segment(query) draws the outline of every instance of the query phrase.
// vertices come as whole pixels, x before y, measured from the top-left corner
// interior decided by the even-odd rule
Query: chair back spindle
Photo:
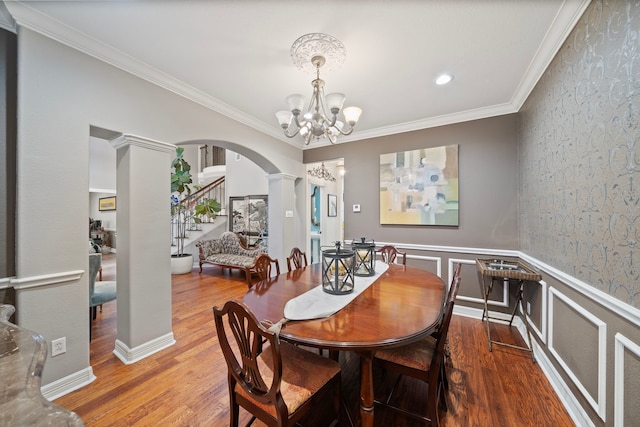
[[[389,264],[395,263],[398,256],[401,256],[401,265],[406,265],[406,252],[402,252],[398,250],[398,249],[391,245],[386,245],[376,251],[376,252],[380,254],[381,260],[386,263]]]
[[[255,262],[255,270],[260,280],[265,280],[272,277],[272,263],[275,267],[276,276],[280,274],[279,260],[273,259],[266,254],[262,254],[258,256]]]
[[[306,254],[296,247],[294,247],[291,251],[290,255],[287,259],[287,263],[288,271],[290,271],[301,268],[306,267],[308,264]]]

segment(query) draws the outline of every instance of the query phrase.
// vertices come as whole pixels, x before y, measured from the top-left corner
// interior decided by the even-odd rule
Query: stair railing
[[[226,213],[226,202],[225,177],[223,176],[199,189],[183,199],[181,203],[186,209],[183,214],[187,217],[186,227],[184,229],[182,238],[188,238],[188,231],[198,231],[202,229],[200,224],[196,223],[194,212],[195,206],[204,202],[208,199],[214,199],[218,201],[222,207],[221,214]],[[179,226],[180,222],[176,216],[180,214],[172,210],[171,221],[171,242],[172,246],[176,244],[176,240],[180,235]],[[200,223],[213,223],[214,220],[205,216],[199,216]]]

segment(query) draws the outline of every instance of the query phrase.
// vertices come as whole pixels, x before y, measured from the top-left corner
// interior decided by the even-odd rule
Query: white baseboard
[[[87,385],[94,381],[96,378],[91,367],[90,366],[82,370],[57,380],[41,387],[41,392],[44,397],[49,400],[52,401]]]
[[[115,348],[113,352],[124,364],[132,364],[151,355],[175,344],[175,340],[172,332],[131,349],[126,344],[119,340],[116,340],[115,344]]]

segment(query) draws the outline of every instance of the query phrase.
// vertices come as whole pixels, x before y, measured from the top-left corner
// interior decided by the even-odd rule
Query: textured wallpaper
[[[520,236],[521,250],[635,307],[640,307],[640,1],[611,0],[601,1],[594,0],[590,5],[547,70],[521,111],[520,156]]]

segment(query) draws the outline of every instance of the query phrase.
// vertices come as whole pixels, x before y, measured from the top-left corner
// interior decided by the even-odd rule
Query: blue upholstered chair
[[[90,340],[92,333],[92,322],[96,319],[97,313],[97,307],[102,305],[102,304],[116,299],[116,281],[96,281],[96,278],[101,266],[102,254],[98,253],[89,253],[89,292],[90,326]]]

